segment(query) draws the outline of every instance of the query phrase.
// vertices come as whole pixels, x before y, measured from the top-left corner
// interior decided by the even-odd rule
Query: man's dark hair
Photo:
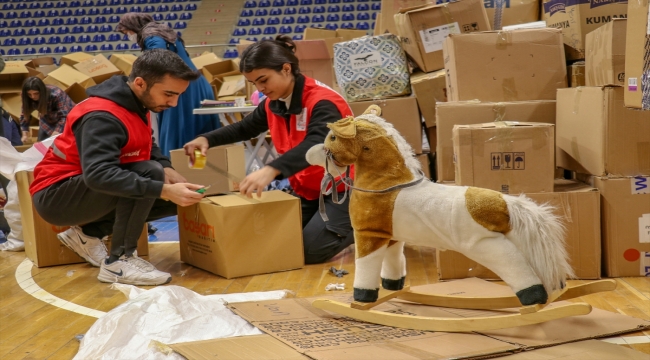
[[[192,81],[199,78],[201,74],[193,70],[184,62],[180,56],[173,52],[165,49],[154,49],[145,51],[133,62],[132,70],[129,77],[129,81],[133,82],[137,76],[143,78],[146,83],[148,88],[161,81],[167,75],[176,78],[188,81]]]

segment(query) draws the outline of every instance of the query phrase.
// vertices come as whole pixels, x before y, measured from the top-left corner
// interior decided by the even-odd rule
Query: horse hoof
[[[377,289],[364,289],[354,288],[353,293],[354,300],[360,302],[376,302],[378,298],[379,291],[378,287]]]
[[[548,295],[544,287],[540,284],[536,284],[528,288],[519,291],[515,294],[519,299],[522,305],[526,306],[528,305],[541,304],[545,304],[548,299]]]
[[[382,287],[387,290],[398,291],[398,290],[402,290],[404,288],[405,278],[406,277],[401,277],[400,279],[396,280],[382,278]]]

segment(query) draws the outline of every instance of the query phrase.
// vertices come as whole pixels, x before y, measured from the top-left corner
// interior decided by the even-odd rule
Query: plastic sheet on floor
[[[181,286],[161,286],[148,290],[129,285],[115,284],[113,286],[123,292],[129,300],[110,311],[96,321],[81,340],[80,348],[74,359],[80,360],[91,359],[184,359],[180,355],[166,350],[158,345],[238,336],[262,334],[262,332],[225,307],[225,303],[280,299],[285,297],[286,291],[279,291],[210,295],[203,296]]]

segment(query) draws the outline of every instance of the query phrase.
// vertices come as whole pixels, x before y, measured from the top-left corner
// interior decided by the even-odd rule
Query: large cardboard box
[[[495,19],[498,26],[498,13],[496,8],[498,4],[498,0],[484,0],[484,4],[490,24],[492,30],[500,30],[503,26],[507,26],[539,21],[540,5],[539,0],[503,0],[503,8],[501,14],[501,27],[495,27]]]
[[[220,62],[207,65],[204,65],[201,70],[203,74],[206,78],[208,82],[217,87],[217,91],[219,90],[223,81],[223,77],[227,76],[240,75],[239,66],[235,61],[231,60],[225,60]]]
[[[88,98],[88,96],[85,88],[77,83],[75,83],[68,87],[65,91],[71,99],[71,100],[77,104],[84,100]]]
[[[543,15],[542,19],[546,21],[548,27],[558,28],[562,30],[564,42],[567,46],[567,58],[571,60],[585,59],[585,38],[587,34],[615,18],[626,18],[628,10],[628,0],[612,0],[608,1],[592,0],[583,0],[579,1],[571,0],[543,0]]]
[[[29,76],[29,72],[26,66],[26,61],[6,61],[4,69],[0,73],[0,94],[5,94],[20,93],[22,89],[22,85],[25,79]]]
[[[367,35],[366,30],[345,29],[329,30],[321,28],[317,28],[309,27],[311,28],[306,28],[303,34],[303,40],[324,40],[326,43],[332,59],[334,55],[333,45],[340,42],[349,41],[356,38],[362,37]]]
[[[593,184],[601,192],[601,216],[604,274],[609,277],[641,276],[650,277],[650,177],[639,176],[618,178],[609,177],[593,177]]]
[[[554,192],[548,193],[527,193],[526,195],[538,204],[548,204],[554,207],[554,214],[558,216],[564,224],[566,231],[565,243],[570,263],[578,279],[599,279],[601,275],[601,252],[600,195],[597,189],[576,181],[559,179],[555,181]],[[498,276],[484,266],[455,251],[436,251],[439,279],[457,279],[471,277],[497,280]]]
[[[220,58],[215,54],[211,52],[206,52],[201,55],[193,58],[191,60],[194,65],[199,71],[206,65],[208,65],[216,63],[223,61],[224,60]]]
[[[99,54],[74,65],[74,68],[78,70],[82,73],[92,78],[95,83],[99,84],[115,75],[119,75],[124,73],[119,69],[102,54]]]
[[[421,119],[418,110],[415,97],[411,96],[405,97],[349,103],[352,113],[359,117],[370,105],[378,105],[381,109],[381,117],[392,124],[395,128],[406,140],[413,148],[416,155],[422,153],[422,142],[423,136]]]
[[[413,73],[410,78],[412,91],[416,98],[420,112],[427,128],[436,126],[436,106],[438,102],[447,102],[446,89],[446,74],[445,69],[431,73],[423,73],[421,72]]]
[[[579,61],[567,66],[567,71],[568,83],[569,87],[578,87],[586,85],[586,81],[585,68],[586,68],[585,61]]]
[[[561,32],[556,29],[522,29],[520,30],[450,35],[444,43],[445,68],[447,72],[447,95],[449,101],[477,100],[484,101],[556,100],[556,90],[567,86],[565,57]]]
[[[648,15],[650,11],[649,0],[636,0],[628,2],[628,8],[629,14],[627,22],[626,44],[625,51],[625,105],[629,107],[647,110],[650,110],[650,84],[648,83],[647,74],[650,70],[650,65],[647,60],[650,56],[650,39],[649,35],[650,19]],[[642,81],[645,73],[646,80]]]
[[[178,208],[181,260],[187,263],[226,278],[230,278],[302,268],[304,264],[300,200],[296,197],[277,190],[263,193],[262,197],[248,198],[240,194],[208,197],[196,205]]]
[[[600,27],[586,35],[586,57],[585,61],[586,65],[586,86],[625,85],[625,55],[626,37],[627,19],[613,19],[612,21]]]
[[[545,123],[500,122],[474,125],[455,125],[452,131],[453,135],[455,170],[455,184],[479,187],[495,190],[507,194],[512,194],[553,191],[555,142],[554,141],[554,125]]]
[[[436,0],[381,0],[381,12],[378,14],[375,26],[377,28],[374,35],[378,35],[388,33],[399,35],[395,24],[394,15],[408,8],[412,8],[435,4]]]
[[[624,106],[624,91],[622,87],[583,87],[558,90],[556,140],[558,149],[557,164],[561,168],[594,175],[606,175],[629,176],[650,174],[650,112],[633,110]]]
[[[231,76],[226,76],[223,78],[223,82],[218,92],[217,97],[219,100],[225,97],[240,96],[247,96],[247,86],[245,77],[242,75],[233,75]]]
[[[46,223],[34,208],[31,196],[29,192],[29,187],[33,179],[33,171],[21,171],[16,174],[22,226],[23,226],[23,239],[25,243],[25,255],[38,267],[42,267],[62,265],[85,262],[84,260],[60,242],[56,235],[68,229],[68,227],[61,227]],[[145,226],[138,242],[137,252],[139,256],[146,256],[149,254],[148,245],[148,238],[147,227]]]
[[[61,56],[60,63],[60,65],[64,65],[64,64],[72,67],[73,66],[78,63],[89,59],[93,57],[93,55],[87,53],[81,52],[75,52],[77,53],[66,54],[68,55]]]
[[[22,113],[22,99],[20,93],[8,93],[1,95],[2,107],[14,120],[18,122]]]
[[[489,31],[490,27],[482,0],[463,0],[438,5],[434,5],[413,9],[406,9],[394,17],[395,24],[398,34],[402,39],[403,48],[412,58],[421,70],[428,72],[442,69],[445,65],[443,58],[443,42],[448,35],[484,31]]]
[[[437,138],[436,155],[437,182],[449,181],[454,182],[455,172],[453,154],[452,128],[456,125],[467,125],[501,121],[535,122],[555,124],[556,112],[556,101],[545,101],[525,101],[521,102],[485,103],[474,101],[438,103],[436,116],[437,120],[436,134]]]
[[[189,158],[183,149],[178,149],[170,151],[170,158],[174,169],[191,183],[207,186],[211,185],[205,194],[210,195],[221,194],[239,190],[239,183],[226,177],[208,166],[201,169],[193,169],[189,167]],[[244,146],[241,144],[233,144],[231,145],[218,146],[208,149],[206,159],[208,164],[218,168],[230,174],[235,179],[242,179],[246,176],[245,165]]]
[[[127,76],[131,74],[133,64],[137,58],[135,55],[129,54],[112,54],[110,57],[110,61],[113,65],[119,69]]]
[[[37,76],[42,79],[48,74],[52,71],[56,70],[59,67],[54,63],[54,58],[50,57],[37,57],[39,58],[34,58],[29,61],[26,66],[30,72],[30,76]]]
[[[95,81],[89,76],[67,65],[61,65],[57,70],[53,71],[43,80],[45,84],[57,86],[63,90],[67,89],[76,83],[86,89],[92,86],[96,85]]]

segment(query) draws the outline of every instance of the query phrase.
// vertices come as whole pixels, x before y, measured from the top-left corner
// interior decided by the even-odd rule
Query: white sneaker
[[[77,226],[73,226],[61,233],[57,234],[58,239],[67,247],[93,266],[99,267],[108,255],[108,251],[102,240],[98,238],[88,236],[83,233],[81,228]]]
[[[102,261],[98,278],[101,282],[118,283],[144,286],[168,284],[171,280],[171,274],[157,270],[154,266],[145,260],[134,255],[129,257],[123,255],[116,261],[110,264],[106,264],[106,261]]]

